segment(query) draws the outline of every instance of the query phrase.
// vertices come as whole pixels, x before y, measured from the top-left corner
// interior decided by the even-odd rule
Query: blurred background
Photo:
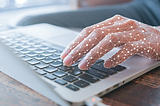
[[[26,16],[30,15],[43,14],[57,12],[63,11],[74,10],[81,8],[87,8],[97,6],[106,5],[110,5],[123,3],[128,2],[133,0],[0,0],[0,31],[9,29],[14,28],[16,27],[16,23],[21,19]]]
[[[0,11],[4,11],[16,9],[27,8],[40,6],[53,5],[64,4],[68,5],[69,4],[69,0],[0,0]]]

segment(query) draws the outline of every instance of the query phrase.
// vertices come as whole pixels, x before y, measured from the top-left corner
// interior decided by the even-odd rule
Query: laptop
[[[83,71],[79,69],[77,65],[80,60],[74,64],[70,67],[64,66],[63,61],[60,57],[60,55],[65,48],[79,33],[71,30],[56,26],[48,24],[42,23],[18,28],[0,32],[0,46],[1,50],[0,55],[0,71],[8,75],[32,89],[53,101],[62,106],[67,106],[74,105],[72,106],[90,105],[91,101],[96,101],[96,99],[113,90],[121,86],[145,73],[159,66],[160,62],[152,60],[136,55],[133,56],[121,64],[112,68],[108,69],[103,66],[103,62],[116,53],[120,49],[115,48],[105,55],[94,64],[89,70]]]

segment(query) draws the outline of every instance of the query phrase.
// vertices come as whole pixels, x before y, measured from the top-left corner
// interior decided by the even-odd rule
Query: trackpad
[[[51,41],[52,42],[61,46],[66,47],[69,43],[73,41],[78,34],[79,33],[66,33],[65,35],[61,35],[53,37],[48,38],[47,40]]]

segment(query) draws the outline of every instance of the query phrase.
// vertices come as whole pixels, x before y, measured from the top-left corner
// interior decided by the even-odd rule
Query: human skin
[[[92,65],[100,58],[111,50],[115,47],[121,47],[121,49],[114,55],[103,63],[106,68],[110,68],[115,66],[121,63],[126,60],[130,57],[136,54],[140,55],[149,59],[158,60],[160,60],[160,26],[158,27],[153,27],[125,17],[119,15],[115,15],[115,16],[111,18],[97,24],[88,27],[84,29],[80,33],[67,47],[63,52],[60,57],[64,60],[63,61],[66,66],[70,66],[85,55],[86,55],[81,61],[78,66],[81,70],[86,70]]]

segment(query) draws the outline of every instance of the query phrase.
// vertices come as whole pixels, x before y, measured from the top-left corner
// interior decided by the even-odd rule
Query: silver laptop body
[[[136,78],[141,75],[155,68],[160,65],[160,62],[155,61],[144,58],[140,56],[136,55],[130,58],[126,61],[121,64],[122,66],[126,67],[126,69],[103,79],[98,79],[100,80],[94,83],[90,83],[90,85],[83,88],[77,87],[80,89],[76,91],[67,88],[66,85],[61,85],[57,83],[53,80],[46,78],[42,75],[36,74],[38,73],[32,73],[36,71],[34,71],[24,62],[11,50],[8,45],[7,46],[3,40],[9,34],[11,34],[16,33],[36,37],[40,39],[42,39],[42,44],[44,44],[50,47],[53,47],[63,51],[63,50],[67,45],[69,43],[78,35],[78,32],[75,32],[70,30],[55,26],[47,24],[36,24],[38,25],[33,25],[19,28],[2,32],[0,34],[1,41],[0,44],[0,71],[1,71],[8,75],[27,86],[32,89],[48,98],[57,103],[63,106],[73,105],[77,106],[78,105],[83,105],[87,99],[88,99],[94,96],[99,96],[99,97],[115,89]],[[101,58],[105,60],[108,58],[118,51],[119,49],[115,48],[110,52]],[[72,84],[75,82],[70,82],[72,83],[68,83],[68,84]]]

